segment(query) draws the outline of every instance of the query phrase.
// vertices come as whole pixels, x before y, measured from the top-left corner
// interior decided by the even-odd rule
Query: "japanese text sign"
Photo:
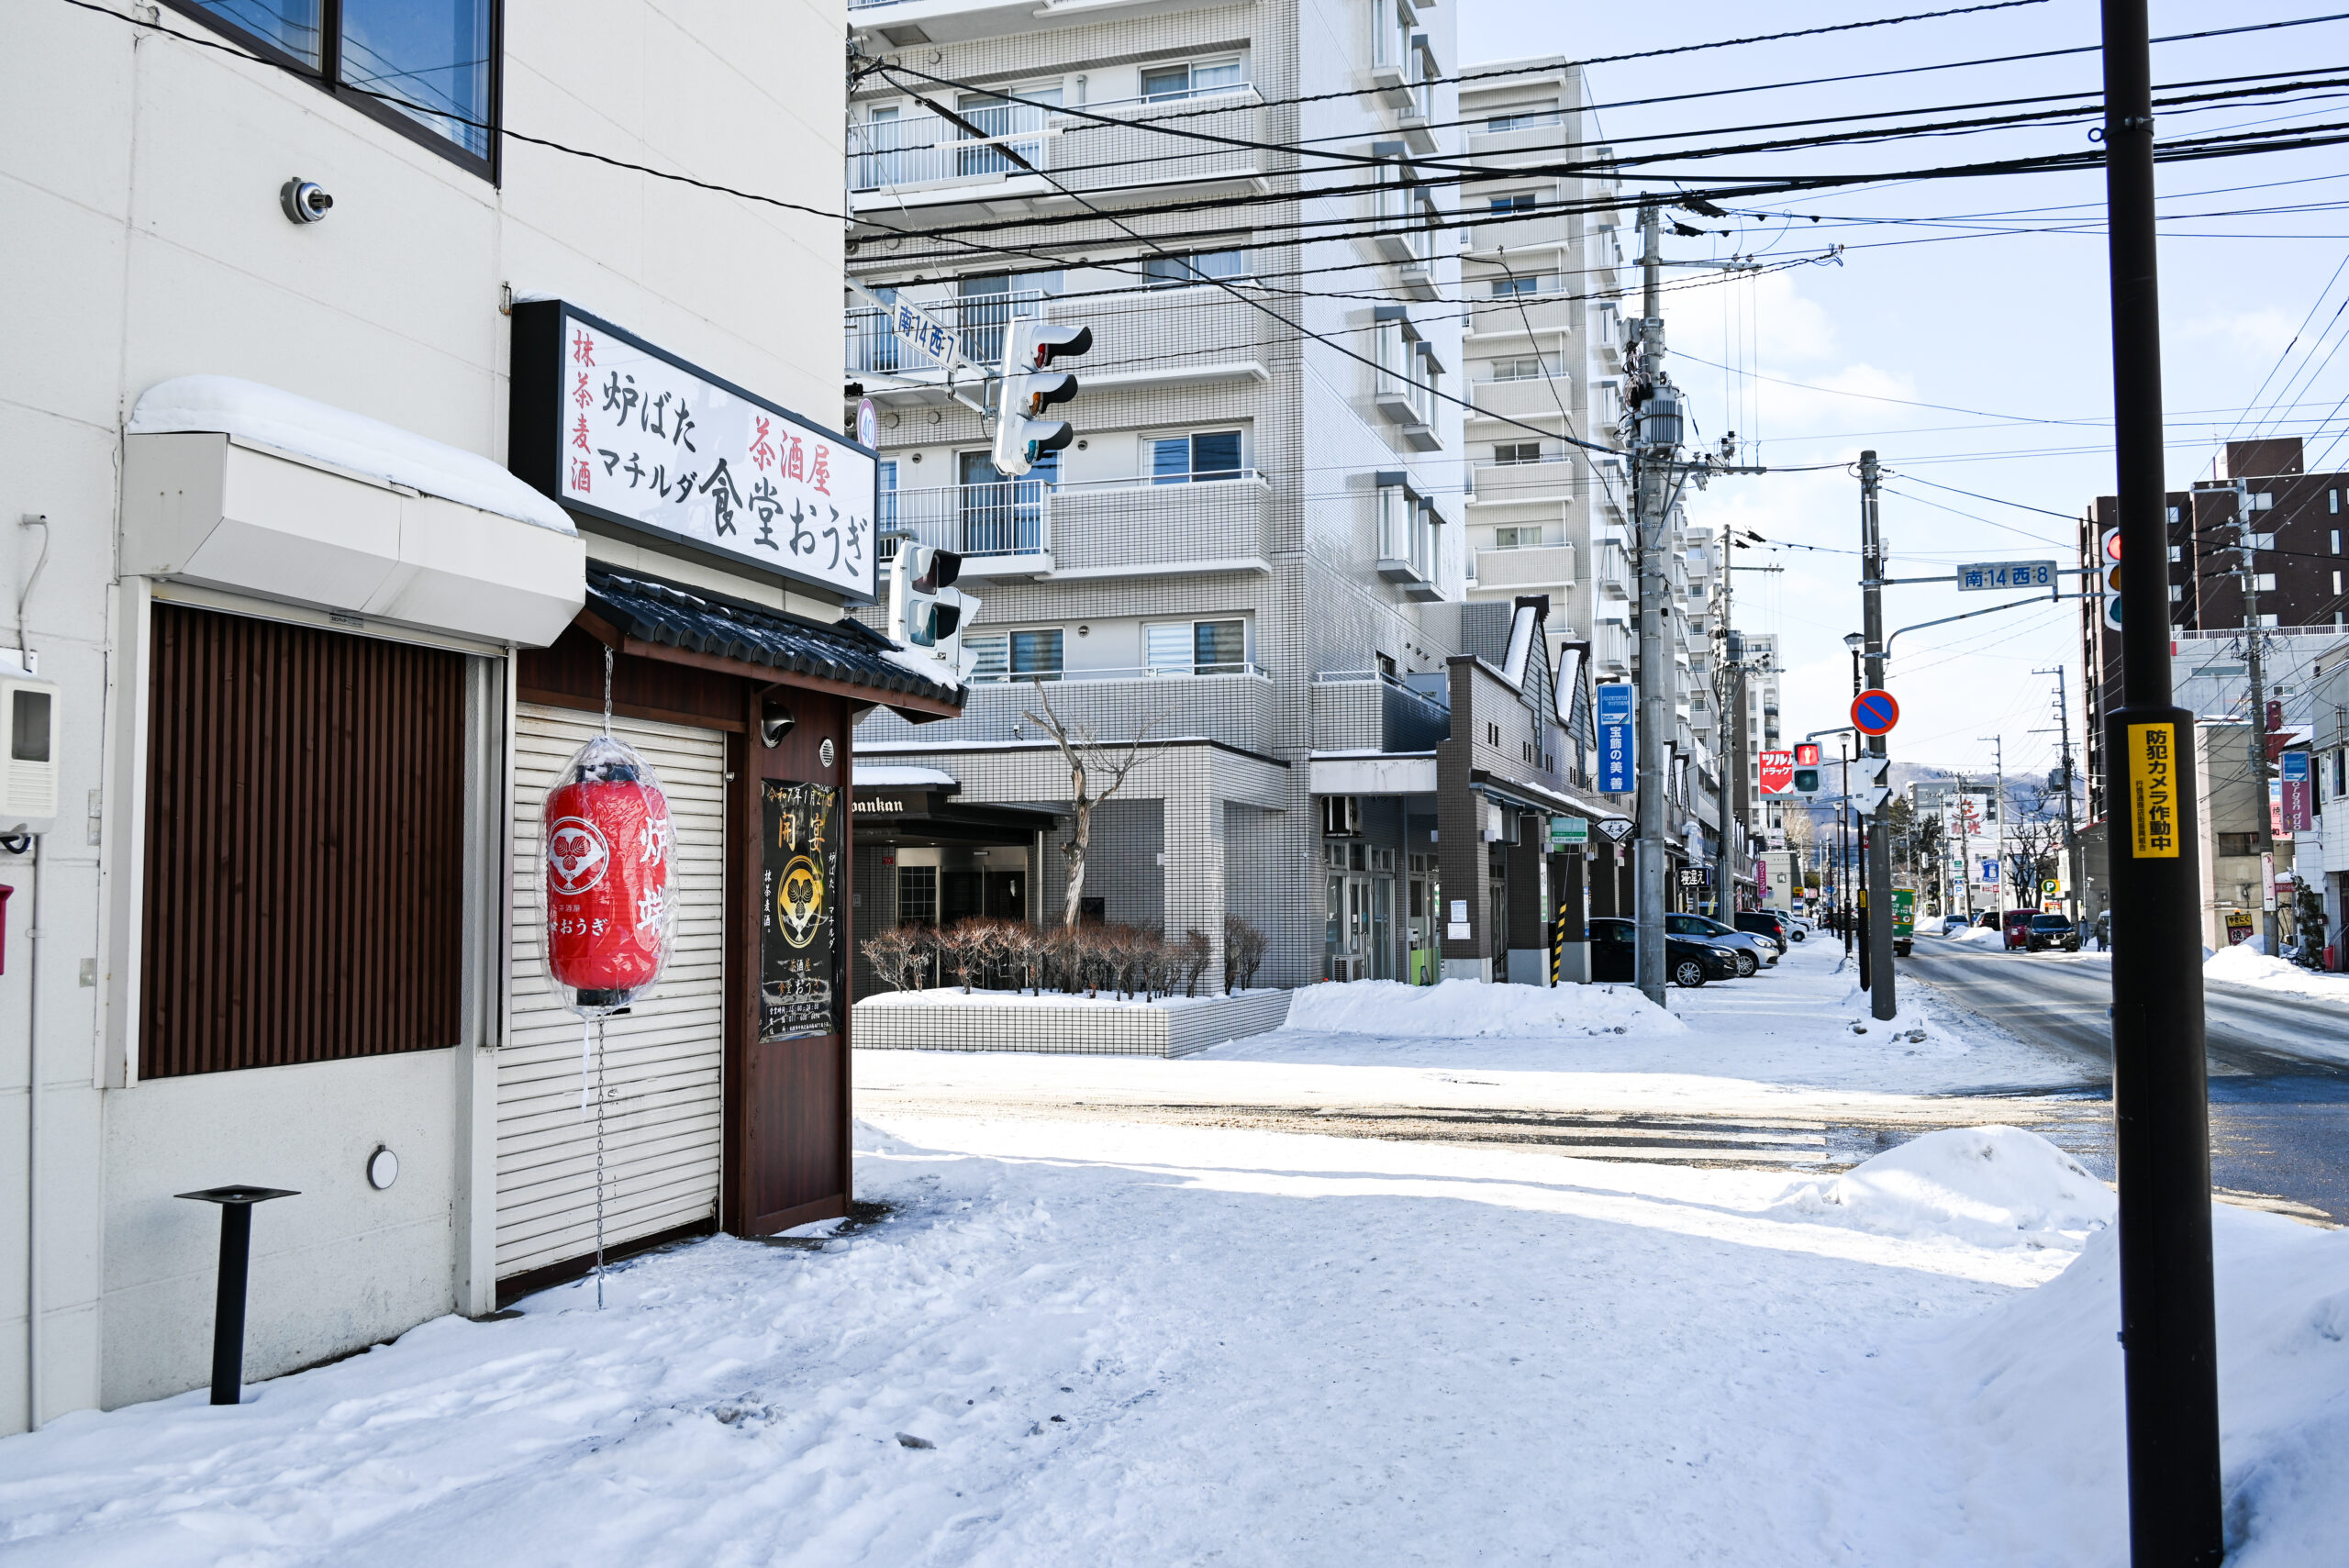
[[[2277,791],[2277,821],[2275,831],[2287,833],[2312,831],[2315,826],[2310,757],[2308,751],[2289,751],[2281,758],[2281,775]]]
[[[2127,762],[2132,858],[2177,858],[2180,852],[2175,726],[2167,723],[2129,724]]]
[[[1785,795],[1793,789],[1795,762],[1794,754],[1791,751],[1762,751],[1758,757],[1760,792],[1765,795]]]
[[[2001,562],[1963,564],[1957,568],[1958,588],[1963,591],[2052,587],[2055,583],[2056,563],[2053,560]]]
[[[851,599],[870,601],[877,595],[874,543],[875,458],[869,450],[567,306],[546,302],[517,306],[517,471],[568,507],[792,578]],[[543,410],[522,407],[526,386],[529,396],[557,402],[557,469],[552,475],[525,471],[523,424],[544,418]],[[523,312],[557,311],[529,335],[543,352],[548,325],[558,328],[559,371],[549,386],[544,366],[524,364]]]
[[[1636,763],[1633,722],[1633,688],[1627,683],[1608,683],[1596,687],[1599,769],[1598,790],[1606,794],[1627,794],[1634,791]]]
[[[911,303],[899,301],[893,306],[892,316],[895,334],[942,365],[950,362],[954,356],[958,342],[957,334],[942,326]]]

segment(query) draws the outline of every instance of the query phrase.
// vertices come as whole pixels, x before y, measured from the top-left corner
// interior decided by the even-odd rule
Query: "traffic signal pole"
[[[2138,1568],[2221,1564],[2224,1552],[2213,1296],[2204,1003],[2193,758],[2194,717],[2173,702],[2150,50],[2146,0],[2101,0],[2117,492],[2121,553],[2122,703],[2106,716],[2112,897],[2114,1100],[2132,1565]]]
[[[1890,776],[1887,763],[1881,782],[1887,792],[1868,824],[1866,834],[1866,915],[1865,927],[1872,1016],[1878,1020],[1891,1020],[1898,1009],[1894,967],[1894,901],[1891,891]],[[1875,450],[1861,453],[1865,662],[1866,686],[1881,691],[1886,678],[1886,652],[1881,596],[1887,565],[1879,521],[1880,469]],[[1880,760],[1889,755],[1885,736],[1877,735],[1867,738],[1868,755]]]

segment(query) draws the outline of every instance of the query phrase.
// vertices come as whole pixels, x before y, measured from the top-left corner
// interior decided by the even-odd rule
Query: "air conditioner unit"
[[[0,671],[0,734],[5,734],[7,753],[0,769],[0,835],[25,833],[44,834],[53,828],[58,810],[60,784],[56,739],[57,689],[54,684]]]

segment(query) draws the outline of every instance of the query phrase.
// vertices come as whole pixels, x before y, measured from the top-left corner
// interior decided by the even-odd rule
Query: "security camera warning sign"
[[[2168,722],[2128,725],[2128,773],[2132,858],[2178,858],[2178,794],[2176,750],[2176,727]]]

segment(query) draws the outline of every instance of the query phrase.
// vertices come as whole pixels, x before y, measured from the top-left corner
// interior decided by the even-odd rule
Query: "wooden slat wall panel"
[[[606,1023],[605,1233],[607,1247],[709,1218],[716,1213],[722,1141],[725,737],[718,731],[616,717],[613,732],[646,755],[665,790],[675,828],[676,950],[654,995]],[[580,1111],[581,1020],[557,1006],[542,968],[537,880],[540,805],[564,762],[602,727],[597,715],[524,703],[518,711],[515,802],[513,1018],[508,1041],[498,1052],[496,1273],[502,1279],[591,1252],[595,1243],[595,1119]]]
[[[461,906],[464,769],[464,658],[457,653],[160,603],[154,606],[139,1023],[140,1075],[150,1078],[453,1047],[461,1031]]]

